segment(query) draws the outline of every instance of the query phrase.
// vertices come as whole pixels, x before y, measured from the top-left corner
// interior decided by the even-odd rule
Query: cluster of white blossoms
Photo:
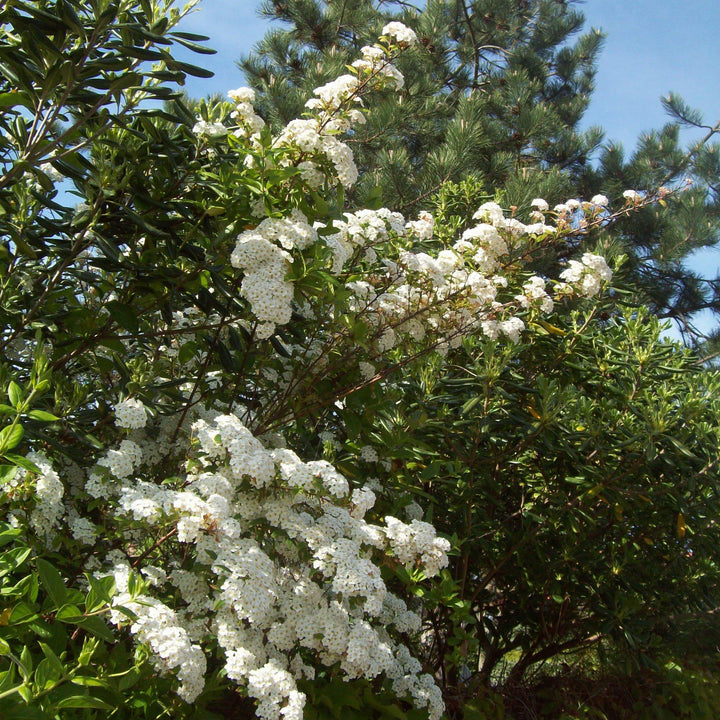
[[[628,189],[623,192],[623,197],[629,202],[634,204],[638,203],[643,200],[644,195],[637,191],[632,189]]]
[[[200,119],[198,119],[192,130],[196,135],[203,136],[210,138],[224,137],[228,132],[228,130],[222,122],[211,122]]]
[[[288,448],[267,449],[234,414],[195,421],[186,451],[186,473],[171,485],[144,480],[144,451],[136,457],[126,448],[121,454],[131,458],[132,472],[120,464],[102,460],[96,473],[114,476],[103,488],[117,518],[141,521],[146,529],[175,527],[177,541],[182,543],[166,573],[151,565],[137,568],[156,586],[133,596],[128,589],[129,565],[112,555],[108,558],[118,589],[111,621],[128,625],[138,641],[147,646],[159,671],[175,673],[180,683],[179,695],[190,702],[202,689],[206,658],[215,637],[222,653],[228,678],[244,686],[257,703],[257,716],[270,720],[301,718],[305,699],[296,680],[313,675],[306,661],[340,669],[349,678],[385,676],[399,695],[408,696],[434,720],[444,711],[440,691],[400,639],[402,634],[420,632],[421,618],[387,588],[380,572],[381,564],[398,563],[432,576],[448,564],[449,542],[436,536],[433,526],[415,519],[409,525],[389,515],[382,524],[369,523],[365,516],[375,504],[375,493],[368,487],[351,489],[345,477],[326,461],[304,462]],[[135,613],[132,621],[123,616],[122,606]],[[163,548],[164,557],[173,557],[170,545]],[[181,597],[181,601],[167,605],[167,597]]]
[[[30,509],[29,523],[35,533],[50,544],[66,511],[63,501],[65,489],[58,475],[48,458],[43,453],[29,452],[25,458],[37,468],[37,472],[27,469],[17,468],[4,478],[0,485],[1,491],[20,503],[22,510],[14,510],[7,514],[7,521],[16,527],[21,525],[20,516]],[[25,503],[32,497],[30,508]]]
[[[364,46],[361,50],[361,58],[352,63],[352,67],[368,76],[381,75],[388,81],[388,86],[397,90],[401,89],[404,85],[404,77],[391,62],[388,61],[383,48],[376,46]]]
[[[361,108],[363,94],[380,89],[400,90],[404,83],[403,76],[392,63],[387,54],[414,43],[416,39],[414,32],[400,23],[390,23],[383,32],[388,42],[386,48],[378,45],[362,47],[360,58],[351,65],[352,74],[344,74],[314,90],[314,97],[305,102],[310,116],[293,120],[272,140],[273,148],[286,148],[291,153],[282,163],[300,168],[302,177],[312,189],[319,189],[325,181],[331,186],[338,183],[349,188],[357,181],[358,173],[349,146],[338,138],[338,134],[348,132],[355,124],[366,122]],[[255,95],[251,88],[240,88],[228,94],[236,104],[232,117],[237,124],[235,136],[254,139],[265,124],[254,110]],[[212,132],[210,124],[197,123],[195,131],[205,134]]]
[[[64,487],[57,473],[53,468],[49,460],[45,455],[38,453],[29,453],[27,457],[40,471],[34,479],[34,486],[35,506],[31,512],[30,523],[36,533],[42,537],[51,537],[65,510],[63,503]],[[26,478],[29,471],[25,471]]]
[[[114,409],[115,415],[115,422],[118,427],[130,429],[136,429],[144,427],[147,422],[147,411],[142,401],[135,398],[129,398],[116,404]]]
[[[154,597],[143,594],[133,594],[128,591],[128,581],[131,570],[126,562],[120,561],[114,566],[112,574],[115,580],[116,590],[113,600],[110,621],[117,625],[126,624],[129,610],[134,616],[130,629],[137,639],[151,650],[154,665],[161,674],[173,669],[180,683],[178,695],[188,702],[192,702],[201,692],[205,684],[204,680],[207,664],[206,657],[200,646],[192,642],[190,635],[175,612]]]
[[[296,249],[301,251],[318,240],[317,232],[298,209],[293,209],[288,217],[283,219],[266,218],[255,229],[242,232],[231,255],[231,265],[243,270],[244,276],[240,292],[249,302],[253,313],[261,325],[258,332],[259,337],[268,337],[273,334],[276,325],[287,324],[291,318],[294,284],[285,280],[292,258],[288,251]]]
[[[569,260],[569,267],[560,274],[560,278],[565,282],[556,285],[556,294],[570,294],[575,293],[588,298],[594,297],[600,292],[603,282],[609,282],[612,277],[612,271],[602,256],[590,253],[584,253],[581,262],[574,260]]]
[[[517,344],[526,325],[516,313],[534,310],[544,313],[551,313],[555,304],[546,289],[546,280],[538,276],[531,277],[522,285],[522,292],[500,303],[498,293],[508,286],[508,280],[501,272],[509,250],[522,236],[536,238],[557,233],[557,227],[545,224],[544,219],[527,225],[514,218],[506,218],[499,204],[490,202],[482,205],[473,217],[480,222],[465,231],[451,248],[439,251],[436,256],[411,250],[402,250],[391,259],[385,252],[367,280],[351,280],[346,286],[354,293],[348,307],[371,325],[377,338],[376,349],[381,353],[395,346],[406,336],[418,341],[430,336],[453,346],[458,344],[465,333],[479,326],[487,337],[494,340],[503,335]],[[346,216],[347,222],[335,222],[338,232],[324,239],[333,252],[332,272],[340,275],[350,257],[358,257],[373,262],[378,259],[374,248],[391,237],[413,243],[432,238],[434,221],[429,213],[423,212],[416,221],[405,222],[403,217],[386,209],[375,211],[363,210]],[[536,208],[547,210],[547,202],[536,200]],[[572,288],[565,282],[563,288],[566,293]]]
[[[417,37],[415,32],[410,28],[399,22],[395,21],[389,23],[383,27],[381,35],[391,38],[398,44],[402,46],[408,46],[417,43]]]
[[[241,294],[248,301],[258,324],[254,331],[259,339],[271,337],[278,326],[288,324],[296,307],[293,283],[287,279],[292,265],[312,243],[323,243],[332,251],[331,273],[341,275],[351,260],[369,269],[368,280],[352,280],[348,285],[354,295],[349,309],[368,320],[375,335],[375,350],[380,354],[396,346],[405,337],[421,340],[430,334],[438,339],[439,348],[456,345],[470,328],[479,326],[492,339],[502,335],[517,343],[525,324],[516,311],[552,312],[553,304],[540,277],[529,280],[515,297],[500,303],[497,293],[509,283],[502,273],[504,258],[522,235],[537,238],[558,233],[558,228],[544,222],[549,203],[539,197],[532,201],[534,223],[526,225],[513,217],[506,218],[499,204],[484,203],[472,217],[479,222],[465,231],[455,245],[434,255],[413,251],[412,245],[433,240],[434,220],[428,212],[421,212],[417,220],[406,221],[400,214],[386,210],[359,210],[333,222],[331,235],[323,227],[312,227],[297,208],[286,219],[267,219],[239,236],[231,256],[231,265],[244,271]],[[399,23],[391,23],[382,29],[388,48],[377,45],[363,47],[361,58],[352,65],[356,73],[343,75],[315,90],[307,105],[311,116],[291,121],[272,142],[273,147],[290,151],[282,163],[296,166],[311,188],[319,189],[325,181],[331,186],[337,181],[348,188],[358,177],[350,148],[337,137],[363,118],[360,107],[364,91],[378,87],[400,88],[403,80],[386,55],[389,47],[404,47],[417,41],[414,32]],[[235,117],[248,132],[260,122],[253,119],[254,92],[243,87],[230,93],[237,106]],[[400,238],[408,248],[391,258],[383,242]],[[574,205],[568,200],[557,217],[572,212]],[[582,293],[589,296],[590,280],[584,279]],[[568,279],[565,288],[576,284]],[[597,196],[592,203],[602,205]]]
[[[230,117],[236,122],[237,126],[234,131],[235,137],[240,137],[251,138],[256,135],[261,131],[265,124],[263,119],[255,113],[253,105],[255,101],[255,92],[250,88],[246,87],[242,87],[235,90],[228,91],[228,97],[235,102],[235,108]]]
[[[554,307],[554,303],[552,299],[548,294],[546,290],[546,281],[542,278],[538,276],[532,276],[527,282],[523,284],[523,294],[514,297],[522,307],[529,308],[536,305],[543,313],[548,314],[552,312]]]

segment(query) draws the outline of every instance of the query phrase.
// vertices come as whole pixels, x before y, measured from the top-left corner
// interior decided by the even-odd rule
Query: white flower
[[[524,322],[520,318],[512,317],[499,323],[499,330],[508,337],[513,343],[517,344],[520,340],[520,335],[525,328]]]
[[[537,209],[541,213],[547,212],[549,208],[549,205],[546,200],[540,198],[532,199],[531,206]]]
[[[145,427],[147,420],[147,412],[145,406],[140,400],[133,398],[129,398],[116,404],[114,409],[116,418],[115,423],[118,427],[133,429]]]
[[[65,177],[60,172],[56,170],[50,162],[46,162],[41,164],[39,168],[44,174],[48,176],[53,183],[62,181]]]
[[[360,457],[366,462],[370,463],[378,461],[378,455],[376,450],[371,446],[367,445],[360,448]]]
[[[201,136],[205,136],[210,138],[221,137],[226,135],[228,131],[226,127],[221,123],[210,123],[199,118],[192,130],[194,134]]]
[[[598,255],[586,252],[582,257],[582,262],[570,259],[568,268],[560,274],[560,280],[566,281],[556,286],[555,290],[557,294],[570,294],[574,291],[585,297],[591,298],[598,294],[601,288],[602,282],[609,282],[612,278],[612,271],[608,266],[604,258]]]
[[[255,102],[255,94],[254,90],[248,87],[241,87],[234,90],[230,90],[227,94],[229,98],[237,103],[247,103],[251,104]]]
[[[604,195],[598,194],[593,196],[591,200],[591,204],[601,207],[607,207],[609,203],[608,198]]]
[[[399,45],[414,45],[417,41],[417,36],[415,32],[400,22],[395,21],[389,23],[383,27],[381,35],[394,38]]]

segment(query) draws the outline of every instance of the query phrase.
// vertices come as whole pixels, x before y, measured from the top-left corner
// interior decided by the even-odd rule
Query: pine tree
[[[597,171],[588,174],[587,191],[604,191],[618,198],[625,188],[636,188],[641,191],[664,187],[683,191],[670,194],[658,203],[635,210],[616,224],[611,232],[628,254],[632,278],[641,291],[641,296],[659,317],[672,319],[687,342],[704,345],[703,353],[717,352],[720,330],[702,332],[698,324],[699,313],[720,313],[720,278],[701,274],[686,264],[696,250],[716,247],[720,237],[720,145],[711,142],[720,133],[720,122],[713,126],[707,125],[700,114],[686,105],[678,95],[672,94],[662,102],[673,120],[662,128],[641,137],[637,149],[629,158],[625,158],[622,146],[611,142],[603,149]],[[682,145],[682,130],[688,128],[701,131],[701,137],[687,148]]]
[[[581,29],[583,16],[565,4],[552,1],[484,0],[470,4],[456,0],[431,0],[422,13],[412,9],[407,2],[289,0],[263,4],[264,15],[293,24],[290,29],[273,29],[240,64],[252,86],[262,94],[261,110],[272,123],[286,122],[302,113],[304,102],[315,87],[336,76],[376,37],[386,22],[399,19],[416,30],[422,48],[397,59],[407,83],[399,109],[394,97],[374,104],[366,125],[353,138],[352,145],[359,168],[372,171],[364,184],[354,190],[353,200],[364,202],[379,188],[381,200],[404,212],[416,207],[448,181],[473,176],[490,192],[512,183],[511,204],[529,203],[539,184],[562,200],[563,184],[557,169],[571,176],[584,166],[601,137],[598,129],[581,133],[577,127],[590,97],[595,61],[603,36],[593,31],[568,44]],[[552,169],[551,175],[528,180],[536,168]]]
[[[402,0],[265,0],[260,12],[284,25],[272,28],[249,56],[238,63],[261,98],[261,112],[268,121],[278,125],[300,115],[313,89],[339,74],[379,32],[386,22],[398,19],[416,30],[422,46],[396,59],[407,81],[400,107],[393,98],[374,103],[366,123],[350,140],[363,180],[348,197],[352,203],[381,202],[408,214],[430,205],[445,182],[474,178],[474,186],[525,213],[534,197],[544,197],[552,205],[571,197],[589,198],[600,192],[619,203],[626,188],[655,193],[662,185],[673,190],[690,178],[695,185],[681,193],[672,193],[661,203],[634,212],[609,230],[603,244],[628,257],[624,272],[640,303],[651,307],[659,316],[675,320],[688,341],[699,341],[693,315],[704,309],[720,314],[719,280],[702,277],[688,269],[685,261],[696,248],[714,246],[720,237],[717,186],[720,150],[707,142],[715,135],[710,127],[704,142],[690,150],[684,149],[679,136],[680,125],[707,126],[675,96],[666,103],[676,121],[643,139],[637,152],[628,159],[613,142],[601,147],[604,135],[599,127],[581,131],[580,122],[591,98],[595,69],[604,36],[596,29],[583,33],[584,18],[575,0],[429,0],[424,10]]]

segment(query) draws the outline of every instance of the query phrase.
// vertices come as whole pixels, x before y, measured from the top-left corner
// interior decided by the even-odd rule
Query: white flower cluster
[[[296,156],[289,160],[302,170],[301,177],[313,188],[318,189],[326,177],[331,186],[337,182],[346,187],[351,187],[357,180],[358,172],[349,146],[337,137],[338,133],[348,132],[356,123],[365,123],[365,118],[358,106],[362,106],[362,95],[370,91],[385,88],[397,90],[403,87],[404,79],[402,75],[387,57],[385,49],[377,45],[362,47],[361,58],[351,64],[356,74],[344,74],[314,90],[314,97],[306,101],[306,107],[313,113],[312,117],[292,120],[274,140],[274,147],[286,147],[297,151]],[[392,23],[383,30],[386,37],[394,39],[390,43],[402,47],[414,42],[414,33],[399,23]]]
[[[62,173],[55,169],[51,162],[47,162],[40,164],[39,169],[50,179],[52,183],[56,183],[61,182],[64,178]]]
[[[235,108],[230,117],[238,124],[234,134],[238,137],[250,138],[259,133],[265,125],[264,120],[256,114],[253,105],[255,101],[255,92],[250,88],[246,87],[242,87],[228,92],[228,97],[235,102]]]
[[[249,301],[253,313],[260,323],[264,323],[263,334],[267,337],[273,333],[275,326],[288,323],[292,313],[293,285],[284,279],[290,268],[291,256],[288,251],[294,249],[302,250],[317,241],[317,231],[309,225],[305,216],[295,208],[288,218],[280,219],[266,218],[255,229],[242,232],[231,255],[231,265],[245,271],[240,293]]]
[[[320,120],[313,118],[292,120],[282,131],[276,141],[276,145],[292,147],[298,149],[298,168],[301,164],[306,173],[309,167],[303,164],[309,161],[306,155],[311,155],[312,169],[316,170],[329,162],[334,170],[333,174],[328,173],[328,181],[333,185],[335,177],[345,187],[350,187],[357,181],[358,173],[350,147],[338,139],[335,133],[341,130],[347,130],[350,126],[350,118],[365,118],[361,115],[349,114],[341,127],[324,125]],[[310,178],[317,184],[317,177]],[[354,76],[342,76],[351,78],[354,82]],[[335,105],[335,100],[330,100],[331,104]],[[321,107],[321,101],[317,101]]]
[[[637,191],[632,189],[628,189],[623,192],[623,197],[630,202],[635,204],[639,202],[643,199],[643,194]]]
[[[35,506],[31,512],[30,523],[37,534],[43,537],[50,536],[64,513],[63,497],[64,493],[64,487],[57,473],[46,456],[40,453],[31,452],[27,454],[27,459],[36,465],[40,472],[37,477],[34,486]]]
[[[174,670],[180,684],[177,694],[188,703],[193,701],[200,694],[205,684],[204,678],[207,665],[206,657],[199,645],[192,643],[190,636],[175,612],[157,599],[147,595],[132,596],[128,591],[128,578],[131,570],[127,564],[117,564],[113,570],[117,593],[113,598],[113,608],[110,619],[114,624],[121,625],[127,622],[127,616],[124,610],[129,610],[135,617],[130,627],[131,632],[136,636],[139,642],[149,647],[153,654],[154,665],[161,674]]]
[[[368,280],[353,280],[347,284],[354,295],[349,307],[372,325],[378,338],[377,351],[381,353],[395,346],[405,335],[419,341],[427,335],[446,340],[451,346],[460,343],[463,334],[479,324],[485,334],[493,340],[502,334],[517,343],[525,325],[519,317],[497,318],[512,311],[512,304],[502,304],[497,301],[498,290],[507,286],[507,279],[497,274],[509,249],[519,236],[554,233],[556,228],[539,223],[527,226],[513,218],[505,218],[501,207],[495,203],[484,203],[473,217],[481,222],[465,231],[451,249],[442,250],[434,257],[425,252],[401,251],[394,261],[382,258],[383,270],[378,271]],[[347,223],[335,223],[340,232],[325,239],[335,255],[332,272],[339,274],[348,259],[363,248],[365,259],[375,260],[373,247],[392,235],[412,241],[432,239],[434,221],[430,213],[421,213],[417,221],[406,222],[399,214],[383,209],[375,212],[367,210],[349,215]],[[523,311],[534,306],[542,312],[551,312],[554,304],[546,292],[544,280],[536,276],[523,285],[523,294],[515,297],[515,308]]]
[[[527,308],[534,306],[538,307],[542,313],[548,314],[552,312],[554,307],[553,301],[547,293],[545,280],[538,276],[532,276],[523,286],[523,294],[514,296],[522,307]]]
[[[224,137],[228,132],[227,128],[222,123],[218,122],[212,123],[198,118],[198,120],[192,129],[193,133],[199,136],[204,136],[209,138]]]
[[[136,429],[145,427],[147,420],[147,411],[142,401],[135,398],[130,398],[119,402],[115,406],[114,410],[116,419],[115,423],[118,427],[130,429]]]
[[[425,211],[421,211],[418,215],[418,219],[415,221],[410,221],[406,224],[405,228],[408,233],[412,235],[420,241],[426,241],[432,239],[434,231],[434,219],[432,215]]]
[[[366,46],[361,49],[361,58],[352,63],[352,67],[356,68],[367,76],[381,76],[386,79],[389,87],[396,90],[402,89],[404,85],[404,77],[393,64],[388,61],[383,49],[377,46]]]
[[[569,260],[569,267],[560,274],[560,278],[565,282],[556,286],[556,294],[571,294],[575,292],[580,295],[589,298],[596,296],[599,292],[603,282],[609,282],[612,277],[612,272],[603,257],[592,253],[584,253],[581,262],[574,260]]]
[[[159,574],[154,566],[139,569],[159,584],[174,587],[183,601],[173,608],[147,594],[135,599],[127,596],[127,566],[113,565],[119,593],[114,603],[131,609],[137,616],[130,629],[152,651],[158,670],[175,672],[181,684],[180,695],[190,702],[202,688],[205,661],[201,647],[215,637],[224,655],[227,677],[243,685],[258,704],[258,716],[270,720],[301,719],[305,697],[297,688],[297,680],[314,672],[303,660],[312,657],[325,667],[339,667],[348,678],[387,676],[397,694],[411,697],[417,706],[427,708],[433,720],[444,711],[439,689],[401,642],[399,633],[418,633],[421,618],[386,588],[379,569],[389,558],[432,575],[448,564],[449,542],[436,537],[433,526],[415,519],[409,525],[387,516],[383,524],[371,524],[364,518],[375,502],[375,493],[368,487],[351,490],[346,479],[327,461],[302,462],[291,449],[266,449],[234,414],[195,422],[189,460],[194,470],[181,479],[178,489],[144,480],[138,468],[115,487],[117,515],[143,521],[146,528],[176,526],[177,541],[194,546],[195,567]],[[370,461],[378,455],[368,448],[363,453]],[[111,619],[122,620],[119,607]]]
[[[383,27],[381,35],[392,38],[400,45],[403,46],[412,45],[417,43],[417,36],[415,32],[402,23],[396,21],[392,21]]]
[[[332,250],[333,256],[332,273],[338,275],[342,272],[347,261],[358,251],[362,249],[366,253],[374,245],[387,240],[392,232],[400,236],[404,233],[404,218],[399,214],[382,208],[378,210],[364,209],[345,214],[346,221],[334,221],[333,226],[338,232],[325,237],[325,243]],[[376,259],[371,256],[369,261]]]

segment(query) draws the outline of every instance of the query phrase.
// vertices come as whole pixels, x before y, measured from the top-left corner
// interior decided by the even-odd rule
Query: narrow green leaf
[[[67,596],[67,590],[65,586],[61,575],[54,566],[43,558],[36,558],[36,564],[41,584],[52,600],[55,607],[60,608],[65,604]]]
[[[75,696],[64,698],[58,702],[56,706],[58,709],[67,708],[90,708],[104,710],[110,710],[114,709],[113,706],[98,698],[87,695],[88,696]]]
[[[76,676],[71,679],[72,683],[80,686],[84,686],[107,687],[107,683],[102,680],[95,677],[89,676]]]
[[[39,410],[32,410],[27,415],[33,419],[45,422],[51,422],[59,420],[59,418],[51,413],[45,411]]]
[[[40,470],[37,465],[23,456],[13,453],[5,453],[5,458],[11,462],[16,466],[24,469],[30,472],[36,473],[40,473]]]

